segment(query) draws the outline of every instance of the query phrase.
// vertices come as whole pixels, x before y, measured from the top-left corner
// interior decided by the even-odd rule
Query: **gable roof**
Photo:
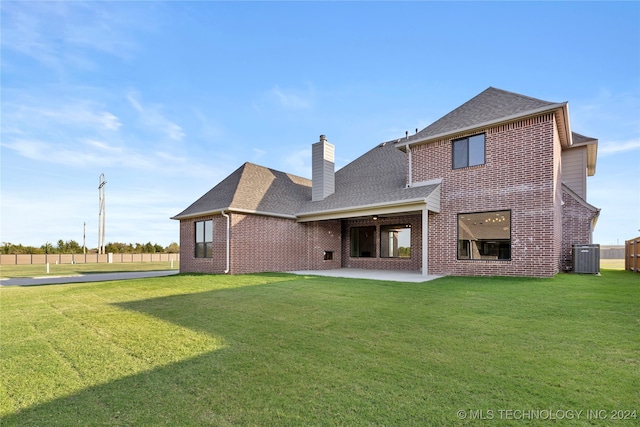
[[[601,209],[597,208],[590,204],[565,184],[563,182],[562,188],[566,193],[574,199],[581,205],[590,211],[591,211],[593,216],[591,220],[592,222],[592,228],[595,228]]]
[[[439,183],[417,187],[406,188],[406,156],[391,143],[384,143],[378,145],[336,172],[335,179],[335,192],[321,201],[311,201],[303,205],[297,213],[299,217],[310,216],[314,214],[332,212],[345,212],[345,217],[349,212],[370,207],[408,204],[415,202],[423,203],[439,187]]]
[[[247,162],[210,190],[191,205],[172,219],[180,219],[216,213],[225,210],[232,210],[240,212],[269,214],[275,216],[292,217],[302,204],[311,199],[311,180],[264,167]]]
[[[439,183],[417,187],[406,188],[405,166],[405,155],[392,144],[382,143],[336,172],[335,179],[335,192],[321,201],[311,201],[311,180],[264,167],[247,162],[187,208],[171,219],[182,219],[218,213],[225,210],[269,215],[302,220],[312,220],[320,214],[330,215],[334,218],[353,216],[355,212],[371,207],[400,206],[400,210],[406,209],[409,204],[424,204],[428,197],[439,197]]]
[[[305,221],[366,215],[376,211],[383,213],[409,212],[421,209],[426,205],[430,210],[439,211],[440,197],[440,181],[434,181],[406,187],[406,162],[405,151],[409,145],[424,143],[441,138],[548,112],[554,112],[563,149],[586,145],[593,160],[592,169],[595,173],[595,152],[598,140],[570,132],[567,102],[554,103],[490,87],[411,137],[380,144],[335,173],[335,192],[322,200],[312,201],[311,195],[312,185],[311,180],[249,163],[243,165],[182,212],[171,219],[182,219],[213,214],[226,210],[283,217]]]
[[[495,88],[490,87],[484,91],[412,136],[398,140],[399,144],[404,145],[425,142],[446,136],[492,125],[518,118],[567,107],[566,101],[561,103],[545,101]]]

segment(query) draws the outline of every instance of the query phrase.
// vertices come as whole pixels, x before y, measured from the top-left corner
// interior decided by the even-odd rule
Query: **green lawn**
[[[624,270],[625,268],[625,260],[623,259],[601,259],[600,262],[600,267],[601,269],[605,269]]]
[[[86,274],[116,272],[149,271],[174,269],[175,270],[179,269],[179,262],[175,261],[173,263],[164,261],[166,262],[146,262],[124,263],[98,263],[76,264],[49,264],[49,274],[47,275],[46,264],[22,265],[6,265],[0,266],[0,277],[6,278],[60,276]]]
[[[69,285],[0,288],[1,351],[0,366],[0,422],[1,426],[104,425],[327,426],[396,426],[489,425],[488,417],[502,425],[638,425],[640,420],[640,274],[605,269],[601,276],[563,274],[551,279],[475,278],[444,278],[422,284],[296,276],[284,274],[228,276],[187,275],[139,280]],[[625,421],[611,420],[616,415],[632,419]]]

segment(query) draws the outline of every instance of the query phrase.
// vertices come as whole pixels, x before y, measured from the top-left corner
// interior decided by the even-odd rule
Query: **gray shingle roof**
[[[311,181],[307,179],[250,163],[246,163],[239,168],[174,218],[179,219],[230,209],[286,215],[294,215],[322,211],[330,211],[362,206],[406,201],[429,196],[438,185],[432,185],[405,189],[405,155],[392,144],[380,144],[335,173],[335,193],[320,201],[311,202]]]
[[[231,209],[287,215],[293,215],[303,204],[311,199],[311,180],[247,162],[210,190],[186,209],[173,218],[177,219],[227,209]]]
[[[596,143],[597,139],[595,138],[582,135],[575,132],[572,132],[572,136],[573,144],[576,145],[580,145],[588,143]]]
[[[319,201],[311,201],[311,180],[249,163],[247,162],[173,219],[179,219],[218,211],[224,209],[234,209],[291,216],[333,211],[371,205],[382,205],[428,197],[440,184],[405,188],[406,172],[405,154],[392,143],[382,143],[336,172],[335,179],[335,193]],[[399,139],[401,143],[426,140],[432,137],[451,134],[478,126],[556,108],[566,104],[545,101],[490,87],[478,95],[409,138]]]
[[[484,124],[496,122],[515,116],[523,116],[536,111],[565,104],[545,101],[491,87],[489,88],[407,139],[403,137],[400,142],[409,142],[423,140],[442,135],[451,134]]]
[[[437,185],[418,187],[406,188],[406,163],[405,154],[396,148],[393,144],[386,143],[379,145],[336,172],[335,179],[335,193],[320,201],[310,201],[302,206],[297,213],[301,214],[324,211],[330,211],[355,207],[403,201],[426,197],[433,192]]]

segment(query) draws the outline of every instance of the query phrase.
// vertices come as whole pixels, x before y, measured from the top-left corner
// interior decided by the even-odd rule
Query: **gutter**
[[[387,207],[393,208],[398,207],[419,204],[426,204],[428,197],[422,197],[400,201],[383,202],[379,203],[342,208],[309,212],[299,213],[297,217],[299,222],[312,221],[315,219],[305,219],[309,217],[314,217],[318,215],[342,215],[346,214],[348,216],[357,215],[361,212],[371,209],[381,209]]]
[[[298,218],[294,215],[287,214],[271,212],[237,208],[226,207],[228,208],[225,208],[199,212],[186,215],[177,215],[173,217],[170,217],[170,219],[175,220],[181,220],[206,216],[220,214],[225,211],[241,213],[252,214],[275,217],[289,219],[294,219]]]
[[[228,274],[230,270],[230,216],[223,211],[225,210],[223,210],[219,213],[226,218],[226,268],[224,272],[224,274]]]

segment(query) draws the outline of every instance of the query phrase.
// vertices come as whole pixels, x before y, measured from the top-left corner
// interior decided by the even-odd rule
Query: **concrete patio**
[[[312,275],[332,277],[365,279],[404,282],[413,282],[420,283],[436,279],[443,276],[431,275],[423,276],[420,272],[412,271],[399,271],[377,270],[372,270],[349,268],[342,268],[331,270],[316,270],[290,271],[289,273],[301,275]]]

